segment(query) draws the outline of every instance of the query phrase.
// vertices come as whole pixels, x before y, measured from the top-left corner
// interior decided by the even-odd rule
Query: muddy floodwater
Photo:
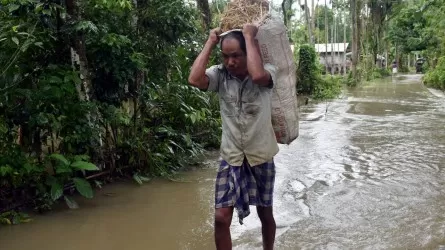
[[[445,249],[445,97],[442,92],[428,89],[420,83],[420,75],[407,75],[399,78],[391,78],[361,85],[357,88],[345,91],[337,100],[308,105],[301,107],[300,137],[289,146],[280,145],[280,151],[275,160],[277,173],[275,186],[274,207],[277,226],[276,249]],[[96,192],[95,199],[79,201],[81,208],[77,210],[59,209],[45,215],[35,216],[33,222],[17,226],[0,228],[0,250],[127,250],[168,249],[213,249],[213,185],[218,163],[216,155],[209,158],[205,167],[182,174],[182,182],[156,180],[140,187],[130,182],[109,185]],[[232,225],[232,235],[235,249],[261,249],[260,223],[254,209],[252,214],[244,220],[245,224],[240,226],[235,213]]]

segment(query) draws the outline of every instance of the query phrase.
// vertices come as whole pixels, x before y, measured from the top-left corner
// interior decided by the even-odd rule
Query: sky
[[[301,1],[302,4],[304,4],[304,0],[298,0],[294,0],[294,2],[292,8],[296,10],[295,14],[295,18],[299,19],[299,17],[300,17],[304,14],[299,6],[299,2]],[[327,2],[328,7],[331,7],[331,0],[320,0],[314,0],[315,5],[319,4],[320,5],[324,5],[325,3],[325,1]],[[277,5],[281,6],[283,0],[269,0],[273,5]],[[312,0],[307,0],[307,3],[310,9],[312,6]]]
[[[282,1],[283,0],[270,0],[270,2],[272,2],[275,6],[276,4],[281,5]],[[318,4],[323,4],[324,6],[324,0],[314,0],[314,1],[316,5],[318,1]],[[307,0],[308,5],[311,6],[312,4],[312,0]],[[327,5],[330,6],[331,6],[330,1],[331,0],[327,0]],[[299,1],[297,0],[293,0],[295,1],[295,5],[297,5]],[[302,3],[304,3],[304,0],[301,0]]]

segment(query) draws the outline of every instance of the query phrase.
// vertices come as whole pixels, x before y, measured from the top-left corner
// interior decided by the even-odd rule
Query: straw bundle
[[[241,29],[245,23],[254,23],[258,22],[268,13],[269,5],[267,0],[235,0],[228,3],[221,16],[221,28],[223,32],[234,29]]]

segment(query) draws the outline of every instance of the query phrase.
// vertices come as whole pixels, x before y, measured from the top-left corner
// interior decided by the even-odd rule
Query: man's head
[[[221,49],[223,60],[224,65],[229,72],[233,75],[239,77],[245,77],[247,74],[247,66],[246,43],[244,37],[241,31],[233,31],[221,37]]]

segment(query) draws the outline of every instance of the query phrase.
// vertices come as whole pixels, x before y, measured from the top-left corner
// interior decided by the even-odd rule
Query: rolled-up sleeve
[[[277,71],[275,66],[269,63],[266,63],[264,66],[264,68],[271,76],[272,81],[271,82],[269,86],[267,87],[272,88],[273,88],[274,84],[277,84],[276,77],[276,71]]]
[[[218,92],[219,88],[220,72],[220,70],[219,65],[214,65],[207,69],[205,73],[209,80],[209,84],[207,90],[208,91]]]

